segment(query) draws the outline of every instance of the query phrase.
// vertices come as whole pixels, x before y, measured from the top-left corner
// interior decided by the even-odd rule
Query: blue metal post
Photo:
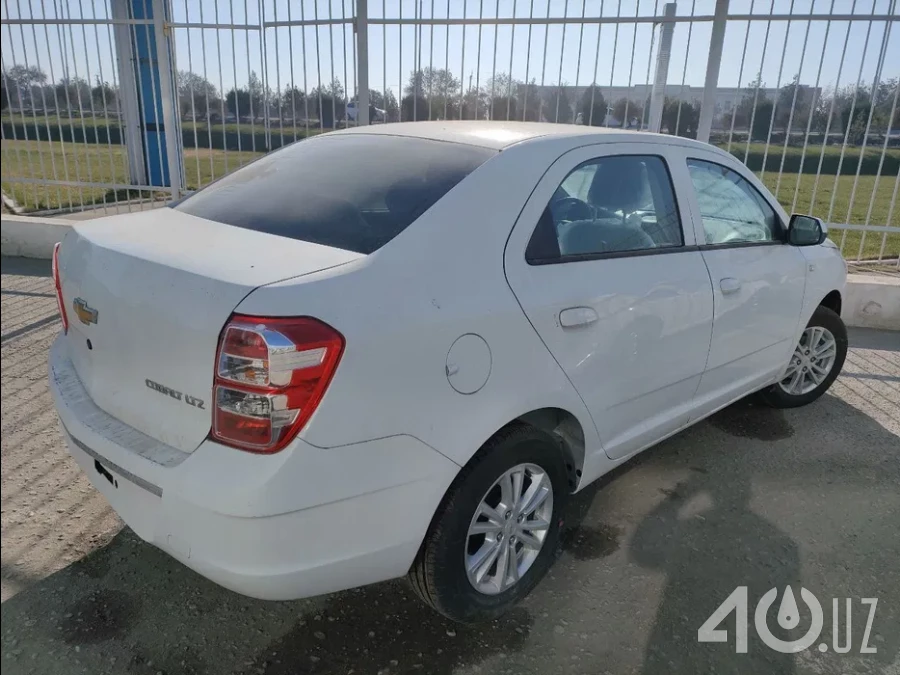
[[[132,55],[132,63],[135,69],[135,83],[137,90],[140,133],[147,173],[146,177],[148,184],[156,186],[171,186],[171,181],[165,123],[162,94],[163,78],[170,78],[172,74],[160,70],[157,48],[156,26],[148,24],[133,25],[131,45]],[[135,19],[153,19],[154,5],[158,8],[160,4],[167,7],[164,3],[154,3],[149,0],[127,0],[130,5],[131,17]]]

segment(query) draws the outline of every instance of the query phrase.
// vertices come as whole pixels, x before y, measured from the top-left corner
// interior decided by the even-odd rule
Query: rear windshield
[[[394,238],[466,176],[497,152],[486,148],[416,138],[360,134],[331,136],[302,141],[272,153],[221,179],[173,206],[178,211],[234,226],[367,254],[376,250]]]

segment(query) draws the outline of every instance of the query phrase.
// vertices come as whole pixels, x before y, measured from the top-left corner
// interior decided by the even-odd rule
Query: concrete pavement
[[[498,622],[477,626],[452,625],[420,604],[401,580],[303,601],[274,603],[250,600],[215,586],[137,538],[123,526],[65,453],[46,386],[46,351],[59,330],[48,262],[2,259],[2,666],[8,673],[161,675],[426,673],[436,675],[515,674],[729,673],[821,675],[844,673],[900,673],[900,488],[900,334],[854,330],[845,371],[825,398],[801,410],[777,411],[742,402],[659,445],[575,497],[569,507],[564,549],[552,572],[524,603]],[[788,585],[810,589],[823,605],[825,653],[814,647],[791,656],[765,648],[754,628],[753,611],[763,592]],[[697,644],[697,629],[737,586],[747,586],[750,599],[748,654],[734,653],[734,612],[723,621],[729,643]],[[830,631],[834,598],[852,598],[852,651],[835,655]],[[876,654],[859,653],[869,609],[859,599],[878,597],[869,643]],[[769,611],[771,632],[787,640],[805,632],[811,619],[802,601],[799,628],[783,632]]]

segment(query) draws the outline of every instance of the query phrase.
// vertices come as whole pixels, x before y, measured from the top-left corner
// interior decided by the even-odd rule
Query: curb
[[[900,277],[880,276],[864,274],[849,274],[843,300],[842,316],[847,326],[895,330],[900,331]],[[54,243],[61,241],[69,229],[79,221],[51,218],[2,214],[0,243],[1,255],[43,259],[51,259]]]
[[[900,277],[869,275],[871,274],[848,274],[847,285],[842,304],[842,317],[848,326],[874,328],[900,331]]]
[[[62,219],[3,214],[0,220],[0,252],[4,256],[13,256],[42,259],[51,259],[55,243],[61,241],[75,222]]]

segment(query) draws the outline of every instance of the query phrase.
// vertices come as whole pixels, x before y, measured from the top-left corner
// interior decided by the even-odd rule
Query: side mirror
[[[796,246],[809,246],[821,244],[827,238],[827,230],[821,219],[806,215],[794,214],[791,217],[788,230],[788,240],[791,245]]]

